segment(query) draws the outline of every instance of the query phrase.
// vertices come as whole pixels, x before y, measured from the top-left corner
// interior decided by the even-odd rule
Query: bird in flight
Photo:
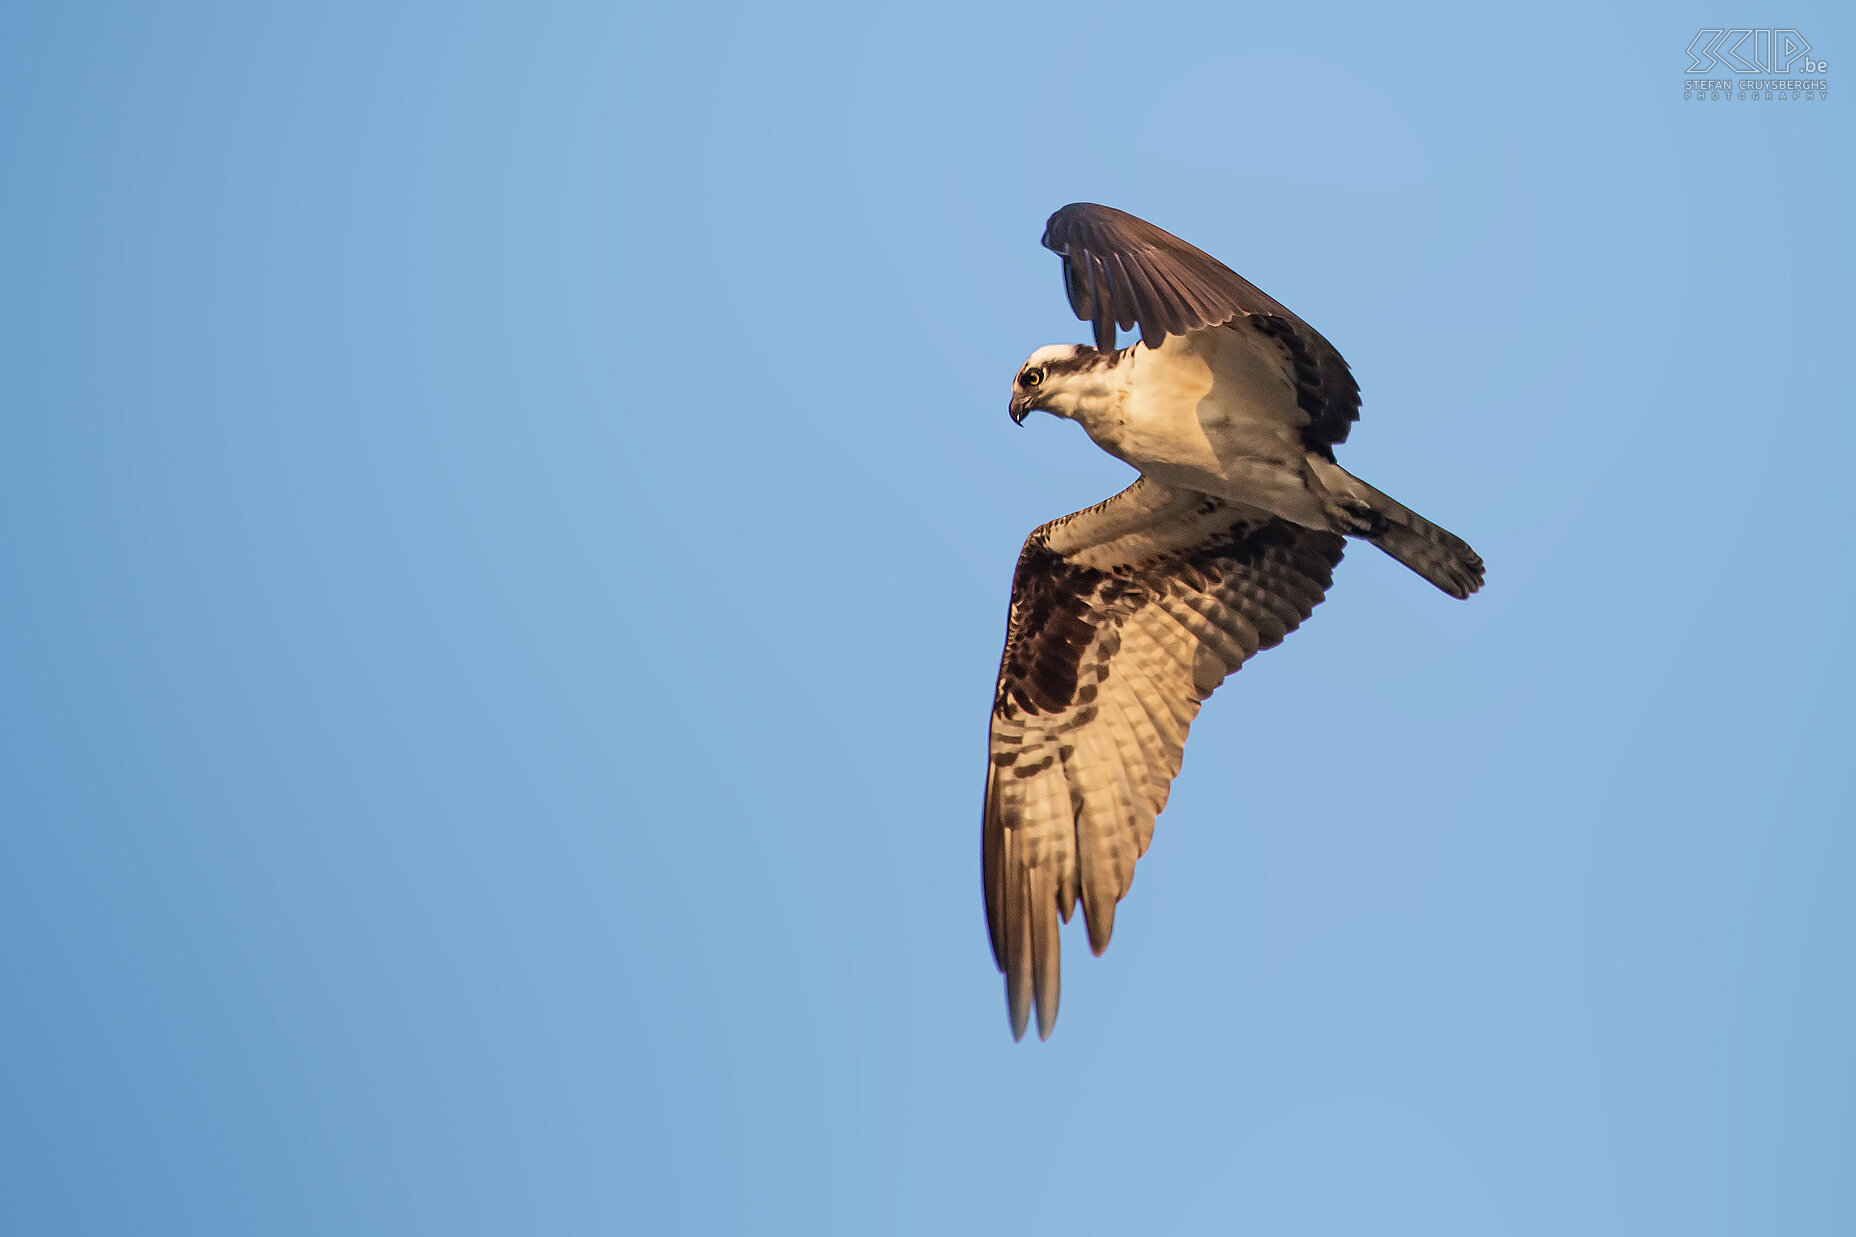
[[[1050,216],[1042,243],[1061,256],[1065,291],[1078,318],[1093,323],[1095,345],[1051,345],[1036,350],[1015,375],[1008,412],[1019,425],[1035,410],[1077,422],[1097,445],[1141,473],[1132,486],[1092,507],[1051,521],[1031,532],[1018,558],[991,724],[981,842],[985,906],[995,962],[1003,973],[1013,1035],[1021,1039],[1035,1007],[1040,1038],[1048,1038],[1057,1019],[1060,988],[1059,921],[1068,922],[1080,898],[1092,950],[1099,956],[1180,765],[1189,726],[1207,695],[1258,650],[1275,646],[1321,602],[1349,536],[1370,542],[1453,597],[1466,598],[1483,583],[1483,562],[1469,545],[1338,466],[1334,452],[1358,417],[1359,389],[1339,351],[1308,324],[1210,255],[1136,216],[1096,204],[1076,202]],[[1118,350],[1116,329],[1139,329],[1140,341]]]

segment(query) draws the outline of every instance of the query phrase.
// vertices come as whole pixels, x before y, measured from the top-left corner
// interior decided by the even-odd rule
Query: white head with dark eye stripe
[[[1119,354],[1105,356],[1092,347],[1084,345],[1048,345],[1037,350],[1024,363],[1015,375],[1009,413],[1016,423],[1022,424],[1031,411],[1042,410],[1061,417],[1072,418],[1084,401],[1106,397],[1112,392],[1107,380]]]

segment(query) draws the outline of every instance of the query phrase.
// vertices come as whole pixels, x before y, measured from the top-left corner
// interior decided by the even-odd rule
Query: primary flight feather
[[[1483,562],[1468,545],[1339,467],[1333,452],[1358,417],[1359,389],[1339,352],[1313,328],[1209,255],[1134,215],[1079,202],[1051,216],[1042,243],[1062,256],[1065,289],[1077,317],[1093,323],[1096,346],[1052,345],[1035,351],[1016,374],[1009,410],[1016,423],[1038,410],[1079,423],[1094,442],[1141,472],[1134,485],[1103,502],[1034,529],[1019,557],[993,710],[981,841],[985,903],[994,957],[1003,974],[1013,1035],[1021,1038],[1035,1009],[1041,1039],[1055,1026],[1060,988],[1059,928],[1082,902],[1091,948],[1100,954],[1180,765],[1188,729],[1203,700],[1253,653],[1281,642],[1324,597],[1348,535],[1371,542],[1449,594],[1464,599],[1482,585]],[[1141,341],[1117,350],[1116,328],[1139,329]]]

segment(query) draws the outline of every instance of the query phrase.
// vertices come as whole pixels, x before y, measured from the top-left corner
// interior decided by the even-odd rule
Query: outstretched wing
[[[1294,361],[1298,402],[1311,422],[1302,433],[1310,448],[1332,458],[1332,445],[1344,441],[1359,412],[1359,390],[1343,357],[1328,341],[1289,310],[1210,255],[1134,215],[1093,203],[1072,203],[1052,214],[1041,243],[1062,256],[1065,288],[1077,317],[1092,322],[1098,351],[1114,351],[1117,326],[1126,331],[1138,325],[1145,345],[1158,347],[1166,334],[1182,335],[1244,316],[1260,318],[1258,326],[1281,339]]]
[[[1028,537],[1017,564],[1006,641],[992,715],[982,841],[986,910],[995,960],[1003,973],[1014,1036],[1022,1036],[1035,1003],[1040,1037],[1048,1037],[1057,1016],[1060,981],[1059,917],[1067,923],[1081,897],[1092,950],[1099,954],[1109,943],[1117,903],[1125,894],[1180,765],[1189,726],[1204,699],[1248,657],[1283,640],[1322,599],[1344,548],[1341,536],[1298,527],[1256,510],[1143,479],[1101,504],[1041,526]]]

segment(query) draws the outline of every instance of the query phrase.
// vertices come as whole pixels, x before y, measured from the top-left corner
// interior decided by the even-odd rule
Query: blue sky
[[[1128,6],[124,6],[15,4],[0,17],[0,961],[0,1229],[33,1234],[775,1233],[1834,1234],[1856,1229],[1850,606],[1852,153],[1847,101],[1685,103],[1679,89],[1694,32],[1727,21],[1799,28],[1839,84],[1856,37],[1839,8]],[[1135,211],[1211,250],[1322,329],[1351,360],[1366,402],[1343,463],[1474,543],[1490,565],[1486,592],[1461,605],[1362,546],[1311,623],[1214,697],[1103,959],[1071,928],[1062,1021],[1049,1044],[1010,1041],[976,877],[985,726],[1014,556],[1028,529],[1125,485],[1129,472],[1063,423],[1006,419],[1012,370],[1038,344],[1086,339],[1036,238],[1051,209],[1082,198]]]

